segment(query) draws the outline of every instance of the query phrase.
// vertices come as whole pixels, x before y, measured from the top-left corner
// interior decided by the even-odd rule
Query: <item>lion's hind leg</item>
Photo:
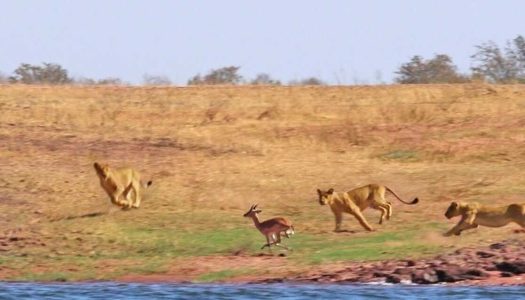
[[[390,202],[386,201],[385,204],[384,204],[387,210],[387,214],[386,219],[389,220],[390,220],[390,219],[392,215],[392,206]]]
[[[382,224],[384,220],[385,216],[389,215],[388,214],[388,213],[387,209],[382,206],[377,206],[376,210],[380,210],[381,214],[378,224]]]

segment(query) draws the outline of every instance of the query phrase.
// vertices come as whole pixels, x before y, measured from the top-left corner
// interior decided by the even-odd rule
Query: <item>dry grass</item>
[[[240,249],[253,253],[263,239],[241,215],[253,203],[258,202],[264,211],[262,216],[285,215],[295,222],[299,238],[290,242],[298,250],[288,261],[290,268],[304,261],[340,260],[347,253],[349,259],[372,259],[358,252],[354,258],[347,248],[361,241],[372,244],[376,248],[397,248],[418,255],[466,245],[489,243],[511,234],[511,228],[473,230],[460,238],[442,239],[439,234],[453,223],[443,218],[443,213],[450,200],[475,200],[485,203],[501,204],[524,201],[525,185],[525,85],[492,86],[491,85],[454,85],[347,87],[194,87],[180,88],[0,86],[0,206],[5,236],[18,234],[20,240],[5,243],[0,258],[3,278],[24,277],[24,266],[34,266],[36,273],[59,267],[64,273],[77,272],[63,269],[69,263],[81,270],[84,265],[99,267],[98,271],[71,278],[103,278],[121,274],[146,254],[168,264],[177,256],[223,254]],[[333,187],[337,190],[349,189],[371,181],[386,184],[404,197],[420,196],[422,203],[412,208],[395,202],[393,219],[380,227],[377,233],[364,233],[354,220],[347,218],[344,226],[358,232],[354,234],[332,234],[333,220],[329,210],[317,205],[315,189]],[[136,167],[155,181],[140,210],[124,212],[112,209],[92,169],[93,160]],[[325,241],[340,251],[322,256]],[[403,247],[421,241],[433,249]],[[377,223],[378,212],[366,211],[370,222]],[[413,229],[420,230],[406,238],[400,233]],[[147,272],[159,271],[154,263]],[[186,244],[201,250],[185,249]],[[202,241],[203,249],[194,240]]]

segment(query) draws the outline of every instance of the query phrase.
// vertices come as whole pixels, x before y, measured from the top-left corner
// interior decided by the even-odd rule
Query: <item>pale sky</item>
[[[205,74],[211,69],[232,65],[241,66],[240,74],[249,79],[262,71],[283,82],[314,76],[332,84],[375,83],[379,81],[391,82],[398,67],[416,54],[429,58],[438,53],[449,54],[462,71],[467,72],[471,64],[470,56],[475,52],[474,46],[492,39],[502,47],[505,41],[515,38],[518,34],[525,35],[525,0],[376,0],[348,1],[266,0],[262,1],[238,0],[152,1],[140,0],[0,0],[0,72],[9,75],[21,63],[39,64],[43,62],[59,63],[74,77],[84,76],[94,78],[117,77],[131,83],[141,83],[144,74],[168,76],[175,84],[185,85],[187,80],[198,73]]]

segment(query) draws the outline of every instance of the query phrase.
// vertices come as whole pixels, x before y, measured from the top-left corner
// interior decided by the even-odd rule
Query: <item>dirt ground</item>
[[[462,236],[445,238],[441,234],[458,221],[444,219],[445,209],[452,200],[475,201],[485,204],[506,204],[525,201],[525,85],[411,85],[332,87],[213,86],[205,87],[38,86],[0,85],[0,279],[7,280],[95,280],[137,278],[161,279],[168,274],[175,280],[218,281],[295,275],[307,270],[327,268],[347,262],[392,259],[398,257],[427,257],[467,246],[485,246],[509,237],[522,239],[525,235],[513,233],[517,225],[494,229],[480,228],[466,232]],[[364,215],[378,231],[366,233],[353,218],[345,216],[343,225],[347,232],[333,233],[334,221],[329,208],[318,206],[316,188],[344,191],[368,183],[385,184],[406,200],[418,196],[421,202],[414,206],[403,205],[393,198],[393,218],[378,226],[379,211],[367,210]],[[132,166],[153,182],[139,209],[124,211],[112,206],[99,184],[92,166],[96,160],[114,166]],[[297,234],[285,242],[294,249],[290,252],[274,251],[273,256],[259,249],[265,239],[242,214],[255,202],[262,208],[261,219],[282,215],[293,221]]]

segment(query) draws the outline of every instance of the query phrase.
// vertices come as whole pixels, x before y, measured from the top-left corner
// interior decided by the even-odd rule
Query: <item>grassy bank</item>
[[[132,274],[183,274],[195,281],[217,281],[234,277],[297,273],[313,266],[322,267],[350,260],[374,260],[427,256],[465,246],[486,244],[513,235],[514,226],[496,229],[481,228],[467,232],[459,238],[445,238],[440,235],[455,222],[442,217],[446,208],[452,200],[477,201],[487,204],[502,204],[524,201],[525,131],[525,85],[439,85],[355,87],[200,87],[177,88],[0,86],[0,200],[2,235],[0,239],[0,277],[4,279],[39,280],[69,280],[110,279]],[[393,199],[393,219],[378,226],[379,212],[367,209],[365,216],[378,231],[367,233],[350,216],[346,216],[343,225],[349,232],[333,233],[334,222],[331,212],[317,203],[315,188],[348,189],[372,182],[386,184],[404,198],[420,197],[422,203],[408,207]],[[139,210],[121,211],[112,207],[99,185],[92,165],[94,161],[135,167],[154,181]],[[258,256],[264,239],[242,215],[255,202],[263,209],[262,219],[281,214],[293,220],[297,235],[285,242],[295,250],[284,257]]]

